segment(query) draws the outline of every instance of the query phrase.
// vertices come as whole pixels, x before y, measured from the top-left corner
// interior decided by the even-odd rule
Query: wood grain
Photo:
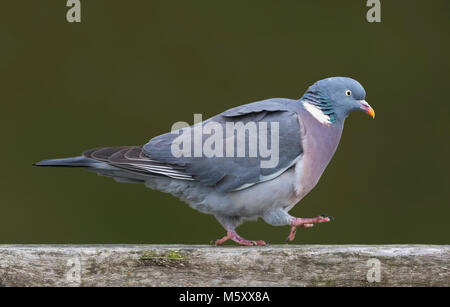
[[[164,245],[0,245],[0,286],[257,286],[445,286],[449,286],[450,249],[448,245],[279,245],[265,247]]]

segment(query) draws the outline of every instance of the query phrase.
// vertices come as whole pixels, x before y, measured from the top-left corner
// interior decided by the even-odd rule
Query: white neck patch
[[[304,101],[303,104],[306,110],[318,121],[322,124],[329,125],[331,124],[331,120],[329,115],[324,114],[320,108],[306,101]]]

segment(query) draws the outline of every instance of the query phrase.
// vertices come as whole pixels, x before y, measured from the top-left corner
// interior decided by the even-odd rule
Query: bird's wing
[[[214,186],[221,191],[230,191],[242,189],[263,181],[273,179],[295,164],[303,152],[301,137],[301,127],[298,119],[296,102],[288,99],[270,99],[233,108],[197,125],[189,127],[174,133],[167,133],[154,138],[144,145],[139,157],[148,159],[151,167],[156,167],[160,173],[177,176],[181,179],[195,180],[207,186]],[[240,140],[245,143],[245,157],[238,157],[236,142],[234,138],[239,139],[239,135],[234,132],[231,137],[227,137],[226,129],[228,123],[235,124],[240,122],[245,125],[253,122],[259,127],[259,123],[266,122],[267,141],[267,148],[272,149],[271,138],[272,129],[276,129],[276,123],[278,123],[279,146],[278,163],[272,167],[262,167],[262,162],[277,158],[275,157],[263,157],[258,149],[256,156],[249,156],[250,152],[249,143],[250,138],[248,130]],[[213,156],[207,157],[204,153],[200,156],[195,155],[178,157],[174,155],[172,150],[173,142],[177,139],[191,141],[192,148],[196,146],[194,138],[196,126],[205,128],[208,123],[214,123],[222,127],[223,135],[218,135],[216,130],[212,130],[207,134],[200,129],[202,136],[200,141],[203,146],[206,140],[214,135],[216,140],[223,141],[223,157]],[[232,158],[226,154],[226,144],[231,141],[235,144]],[[141,169],[142,166],[132,165]],[[272,151],[273,156],[277,153]]]

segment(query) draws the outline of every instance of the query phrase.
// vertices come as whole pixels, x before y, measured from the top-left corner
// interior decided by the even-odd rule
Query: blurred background
[[[331,76],[347,76],[360,80],[367,92],[367,101],[374,107],[377,116],[375,120],[362,113],[353,114],[348,120],[338,150],[316,188],[289,212],[294,216],[309,217],[324,213],[336,217],[334,222],[299,231],[295,243],[302,244],[449,243],[449,141],[450,1],[381,1],[381,23],[368,23],[366,1],[198,1],[143,1],[81,0],[81,23],[67,23],[65,1],[6,1],[0,4],[0,86],[1,122],[0,243],[167,243],[204,244],[225,234],[215,217],[198,213],[172,196],[137,185],[119,183],[80,169],[34,168],[32,163],[45,159],[79,155],[84,150],[101,146],[145,144],[151,137],[169,131],[175,121],[193,122],[193,113],[202,113],[204,119],[235,106],[271,97],[299,98],[314,81]],[[284,243],[290,227],[273,227],[260,220],[246,223],[237,229],[244,238],[266,240],[273,244]]]

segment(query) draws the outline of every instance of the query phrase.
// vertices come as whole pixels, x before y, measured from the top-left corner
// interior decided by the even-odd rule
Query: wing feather
[[[192,176],[189,175],[184,172],[183,168],[175,165],[170,165],[150,159],[148,156],[142,155],[142,146],[123,146],[121,147],[112,147],[98,148],[86,151],[82,154],[86,157],[107,163],[113,166],[130,171],[150,175],[161,175],[170,177],[175,179],[188,180],[193,180]]]
[[[155,137],[143,146],[128,146],[96,148],[82,153],[85,157],[104,162],[124,170],[142,175],[157,176],[164,176],[180,180],[194,180],[206,186],[214,186],[220,191],[234,191],[247,188],[261,182],[275,178],[294,165],[303,153],[301,129],[301,123],[298,119],[298,106],[297,101],[286,99],[270,99],[230,109],[200,124],[203,125],[213,121],[223,126],[225,132],[226,123],[231,122],[235,123],[240,122],[245,124],[251,122],[258,123],[264,121],[268,123],[279,122],[279,164],[272,168],[261,168],[261,161],[266,159],[260,156],[254,157],[227,157],[175,157],[171,151],[172,142],[180,135],[174,133],[168,133]],[[246,148],[248,148],[248,138],[245,137]],[[203,143],[208,136],[203,137]],[[193,130],[193,126],[186,129]],[[227,136],[223,135],[224,142]]]
[[[158,136],[150,140],[143,148],[142,153],[154,160],[167,163],[172,166],[179,166],[194,179],[207,186],[214,186],[221,191],[233,191],[247,188],[255,184],[275,178],[294,165],[303,152],[301,130],[300,123],[298,119],[298,105],[296,101],[285,99],[270,99],[233,108],[202,123],[203,126],[210,122],[215,122],[222,126],[222,131],[226,131],[226,123],[230,122],[234,123],[241,122],[245,124],[251,122],[259,123],[264,121],[268,123],[279,122],[279,164],[272,168],[261,168],[261,161],[265,159],[261,156],[255,157],[237,157],[236,153],[233,157],[184,157],[175,157],[171,151],[171,145],[180,134],[174,133],[169,133]],[[194,135],[192,125],[187,137]],[[249,140],[246,136],[245,142],[247,149]],[[203,135],[203,145],[205,140],[209,135]],[[226,143],[225,132],[222,140]],[[266,134],[270,136],[270,131]]]

